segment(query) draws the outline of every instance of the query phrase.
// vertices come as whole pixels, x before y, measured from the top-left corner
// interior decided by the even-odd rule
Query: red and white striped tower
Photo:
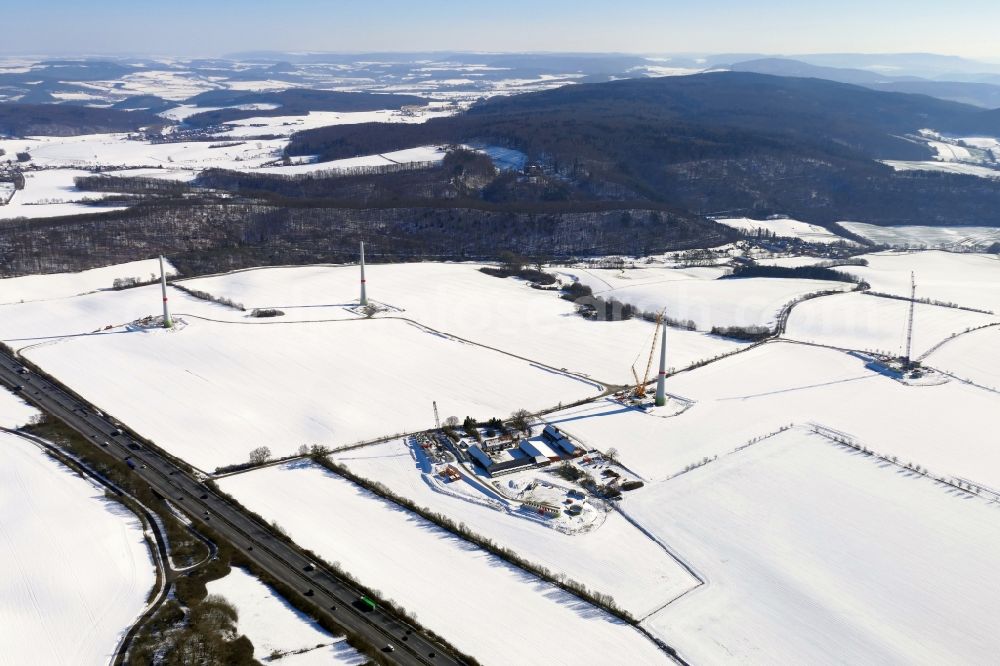
[[[168,306],[168,300],[166,288],[166,279],[164,267],[164,260],[163,255],[159,256],[159,261],[161,276],[161,285],[163,308],[163,324],[164,328],[172,328],[173,325]]]
[[[366,292],[365,265],[364,244],[362,240],[360,243],[360,306],[367,306],[368,302]]]

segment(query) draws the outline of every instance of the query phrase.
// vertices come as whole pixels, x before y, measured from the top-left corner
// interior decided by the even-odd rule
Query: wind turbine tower
[[[168,304],[168,300],[166,286],[166,279],[164,267],[164,259],[161,254],[159,257],[159,263],[161,275],[161,285],[163,309],[163,324],[164,328],[173,328],[173,323],[170,314]]]
[[[908,318],[906,342],[904,361],[908,368],[911,364],[911,355],[915,305],[916,296],[915,295],[916,289],[915,274],[911,271],[911,294]]]
[[[666,326],[664,325],[662,330],[661,345],[661,352],[659,366],[659,372],[656,385],[655,406],[664,406],[666,403],[665,384],[666,368]]]
[[[365,264],[364,245],[362,240],[360,243],[360,306],[368,306],[368,301],[366,293]]]

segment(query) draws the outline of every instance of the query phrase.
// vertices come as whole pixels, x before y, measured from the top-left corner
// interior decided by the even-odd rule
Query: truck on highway
[[[358,600],[358,605],[362,607],[365,612],[370,612],[375,610],[377,606],[373,600],[366,596],[361,596]]]

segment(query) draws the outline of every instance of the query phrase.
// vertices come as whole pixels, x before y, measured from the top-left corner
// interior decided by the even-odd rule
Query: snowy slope
[[[76,273],[42,274],[0,279],[0,304],[52,299],[87,293],[102,289],[111,289],[115,279],[133,277],[148,280],[152,275],[159,276],[159,264],[157,259],[149,259],[92,269]],[[168,260],[163,263],[169,277],[177,273]]]
[[[819,291],[852,289],[848,283],[800,279],[754,278],[719,280],[715,278],[726,273],[721,269],[692,269],[644,268],[621,271],[602,269],[567,269],[568,272],[593,289],[594,294],[632,304],[643,311],[656,312],[665,307],[670,318],[681,320],[694,320],[699,330],[709,330],[714,326],[773,326],[782,307],[801,296]]]
[[[481,273],[478,265],[434,263],[412,264],[372,264],[365,268],[369,297],[404,310],[395,315],[410,318],[435,329],[556,367],[584,374],[606,383],[625,383],[633,381],[630,366],[636,361],[641,373],[649,351],[654,325],[640,320],[609,322],[590,321],[575,315],[575,305],[559,297],[557,292],[532,289],[523,280],[495,278]],[[286,312],[284,319],[328,319],[348,316],[340,305],[357,301],[359,275],[357,266],[312,266],[251,270],[185,281],[184,286],[227,297],[251,307],[278,307]],[[672,366],[679,368],[741,347],[738,342],[672,328],[669,332]]]
[[[656,409],[644,414],[609,400],[565,410],[546,417],[571,435],[599,449],[618,448],[624,464],[646,479],[661,479],[685,470],[687,466],[731,451],[756,438],[793,423],[803,424],[814,421],[853,435],[871,449],[926,467],[938,475],[957,475],[1000,488],[1000,455],[995,445],[993,416],[1000,408],[1000,396],[956,381],[934,386],[907,386],[866,367],[865,361],[843,352],[786,342],[770,343],[698,369],[667,378],[667,391],[694,401],[694,405],[679,415],[661,417]]]
[[[963,335],[947,342],[924,359],[923,364],[950,373],[957,377],[1000,392],[1000,328],[991,327]]]
[[[361,655],[341,638],[335,638],[257,579],[242,568],[234,568],[223,578],[209,582],[206,586],[209,594],[219,594],[236,607],[238,612],[237,632],[247,636],[253,644],[256,658],[261,661],[276,651],[284,654],[279,663],[283,666],[311,666],[315,664],[338,664],[346,666],[359,666],[367,662],[367,658]],[[308,650],[299,654],[287,654],[298,650]]]
[[[5,388],[0,389],[0,427],[9,428],[17,428],[28,423],[32,417],[40,413],[37,409],[29,405],[16,395]]]
[[[92,175],[88,172],[78,169],[52,169],[41,171],[29,171],[25,173],[25,188],[15,192],[13,197],[7,205],[0,206],[0,219],[27,218],[34,218],[91,213],[112,210],[122,210],[124,206],[91,207],[78,202],[98,201],[108,195],[97,192],[85,192],[76,189],[74,183],[76,177]]]
[[[162,314],[162,299],[159,284],[119,291],[101,291],[78,296],[0,305],[0,338],[16,349],[22,349],[58,338],[66,338],[94,333],[101,335],[119,335],[124,325],[146,316]],[[192,297],[171,287],[168,291],[172,311],[176,316],[193,315],[229,321],[246,321],[245,314],[236,310]],[[61,286],[57,282],[50,287],[57,290]]]
[[[385,110],[350,112],[315,111],[302,115],[252,117],[226,122],[225,126],[231,127],[219,136],[234,137],[272,135],[289,136],[295,132],[335,125],[367,123],[422,123],[433,118],[445,117],[453,114],[458,108],[437,107],[412,114],[407,114],[393,110]]]
[[[823,227],[787,218],[756,220],[745,217],[741,218],[712,218],[719,223],[752,235],[760,231],[782,238],[795,238],[812,243],[835,243],[840,242],[851,243],[846,239],[841,237]]]
[[[946,162],[936,161],[914,161],[880,160],[897,171],[920,171],[941,172],[975,176],[987,179],[1000,179],[1000,170],[975,164],[969,164],[950,161]]]
[[[917,286],[917,298],[927,298],[1000,313],[1000,259],[996,255],[974,254],[959,254],[940,251],[918,252],[887,252],[863,255],[870,264],[866,267],[848,267],[843,270],[862,277],[871,284],[872,290],[909,297],[911,270],[915,275]]]
[[[446,153],[443,147],[435,146],[425,146],[415,148],[373,155],[321,162],[313,162],[295,165],[266,167],[259,168],[254,172],[282,175],[289,175],[310,174],[322,176],[324,172],[332,172],[359,167],[378,167],[419,162],[430,162],[437,163],[442,161]]]
[[[994,662],[1000,643],[996,631],[995,591],[1000,583],[995,563],[1000,555],[1000,528],[995,509],[982,500],[949,489],[801,431],[791,431],[626,499],[625,510],[677,550],[708,577],[708,583],[646,621],[644,625],[676,646],[680,654],[693,663],[786,664],[981,664]]]
[[[176,330],[112,331],[104,334],[70,337],[24,351],[26,356],[73,387],[80,394],[176,455],[203,469],[245,461],[249,450],[265,444],[277,455],[291,454],[304,444],[321,443],[332,447],[392,434],[424,429],[433,425],[432,400],[449,412],[479,417],[506,416],[520,407],[536,410],[597,394],[596,385],[477,346],[461,343],[400,320],[358,320],[330,322],[256,324],[220,323],[187,317],[187,326]]]
[[[910,302],[870,296],[863,293],[848,293],[810,300],[795,306],[788,319],[784,338],[860,350],[882,351],[895,356],[904,354]],[[934,346],[956,334],[991,323],[1000,321],[999,317],[946,307],[918,304],[914,307],[914,327],[911,356],[916,359]]]
[[[0,140],[0,148],[6,149],[8,153],[29,151],[32,157],[32,164],[45,167],[89,169],[96,167],[124,168],[161,166],[165,169],[188,169],[198,170],[211,167],[241,169],[253,168],[281,157],[281,152],[288,142],[287,138],[240,141],[240,140],[213,142],[197,141],[157,143],[141,140],[130,140],[126,134],[95,134],[67,137],[42,137]]]
[[[986,249],[1000,241],[1000,228],[995,227],[901,226],[887,227],[855,222],[839,222],[847,230],[877,244],[903,248],[947,248]]]
[[[14,435],[0,432],[0,628],[0,665],[13,666],[28,664],[107,664],[119,637],[143,610],[146,597],[155,582],[155,575],[139,521],[120,505],[104,498],[104,492],[47,457],[34,445]]]
[[[341,565],[363,582],[415,613],[419,622],[441,634],[485,664],[518,664],[541,663],[560,665],[606,664],[610,654],[620,663],[639,664],[668,663],[668,658],[635,629],[433,526],[318,467],[302,463],[265,468],[223,479],[220,486],[253,510],[281,525],[299,544]],[[322,516],[322,529],[316,529],[316,516]]]
[[[362,477],[376,479],[398,494],[412,500],[417,504],[465,523],[472,530],[518,552],[521,556],[613,597],[619,605],[638,617],[644,616],[695,586],[697,581],[657,545],[615,512],[609,513],[596,529],[569,535],[542,524],[498,509],[499,502],[476,490],[465,478],[447,486],[447,494],[433,490],[434,479],[421,473],[421,466],[404,441],[397,440],[335,455],[335,459]],[[611,552],[615,566],[608,566]]]

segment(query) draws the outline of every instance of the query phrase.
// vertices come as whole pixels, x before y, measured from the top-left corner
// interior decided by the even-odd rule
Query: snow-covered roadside
[[[266,585],[242,568],[233,568],[227,576],[210,582],[206,586],[209,594],[219,594],[235,606],[238,612],[237,631],[247,636],[254,645],[256,660],[283,666],[311,666],[315,664],[335,664],[343,666],[359,666],[368,660],[346,643],[343,637],[334,638],[303,613],[293,607]]]

